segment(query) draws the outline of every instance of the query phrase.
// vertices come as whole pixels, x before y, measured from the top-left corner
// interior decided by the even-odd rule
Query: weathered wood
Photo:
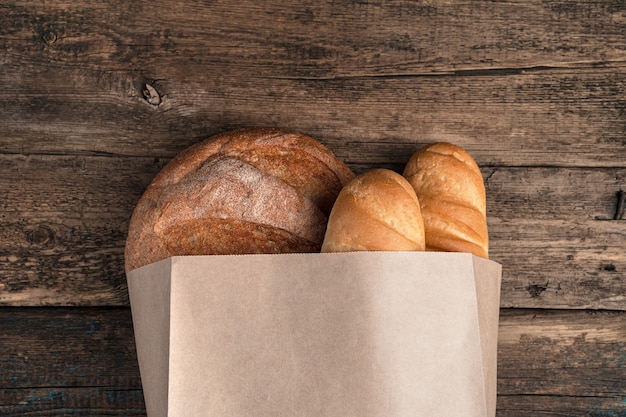
[[[6,197],[0,204],[0,277],[0,303],[6,305],[127,305],[128,301],[123,266],[123,252],[128,223],[134,206],[148,184],[166,161],[149,158],[23,155],[0,155],[0,190]],[[617,207],[617,190],[626,187],[626,169],[508,168],[483,169],[487,185],[492,259],[503,264],[502,307],[599,308],[626,310],[623,282],[626,265],[626,220],[611,220]],[[367,169],[372,165],[360,165],[358,169]]]
[[[464,2],[345,2],[302,2],[289,7],[268,3],[223,4],[219,2],[193,6],[152,2],[116,3],[99,8],[86,1],[67,4],[21,2],[19,6],[4,6],[0,19],[0,46],[5,52],[0,60],[0,151],[9,153],[112,154],[169,157],[205,136],[236,126],[275,125],[304,131],[330,144],[347,163],[400,163],[418,145],[432,140],[453,140],[466,146],[483,165],[620,166],[626,157],[624,111],[626,50],[623,33],[626,28],[626,6],[619,2]]]
[[[594,308],[626,309],[626,295],[623,284],[626,268],[626,222],[614,219],[617,210],[619,191],[626,188],[626,169],[613,169],[496,168],[484,171],[488,199],[488,220],[490,229],[491,257],[501,262],[504,268],[503,277],[502,307]]]
[[[100,415],[145,415],[134,345],[129,309],[70,308],[1,308],[0,313],[0,332],[3,336],[3,365],[0,369],[0,414],[15,416],[56,416],[61,414]],[[617,416],[626,412],[626,374],[621,357],[626,347],[626,321],[623,313],[575,311],[517,310],[503,309],[501,313],[498,355],[498,417],[537,416]]]
[[[212,134],[239,126],[271,125],[295,129],[319,138],[358,173],[379,166],[400,170],[411,153],[424,143],[446,139],[466,147],[482,167],[487,187],[492,258],[504,265],[502,306],[554,308],[559,311],[502,309],[499,351],[498,416],[626,416],[625,313],[575,311],[582,308],[625,310],[626,223],[617,192],[626,190],[626,3],[614,0],[435,1],[346,1],[238,2],[109,1],[37,2],[30,0],[0,5],[0,306],[86,305],[90,308],[0,308],[3,360],[0,364],[0,415],[22,416],[93,415],[145,416],[133,343],[123,267],[123,242],[132,208],[156,171],[180,150]]]
[[[623,407],[615,397],[606,397],[601,392],[596,395],[576,397],[564,395],[529,395],[519,394],[507,396],[503,395],[499,396],[497,401],[497,417],[505,416],[516,417],[623,417],[626,412]]]
[[[112,305],[127,304],[126,280],[123,271],[123,254],[128,224],[134,206],[150,181],[164,163],[156,159],[111,158],[103,157],[31,156],[17,156],[0,157],[0,191],[4,197],[0,203],[0,303],[18,305]]]
[[[2,365],[0,369],[0,415],[10,416],[105,415],[145,415],[130,312],[127,308],[117,309],[48,309],[2,308],[0,312],[0,333],[2,337]]]
[[[623,311],[626,306],[626,297],[623,284],[624,270],[626,266],[623,247],[626,241],[626,226],[623,221],[618,222],[558,220],[552,221],[519,220],[514,223],[498,220],[490,220],[490,238],[493,242],[492,259],[501,261],[504,267],[502,293],[502,307],[513,307],[590,308],[612,308]]]
[[[543,2],[539,0],[486,2],[435,1],[421,2],[386,1],[294,1],[287,6],[280,2],[241,1],[235,7],[228,1],[189,4],[166,1],[135,1],[132,5],[118,0],[100,6],[84,0],[70,3],[43,3],[28,1],[3,6],[0,21],[3,48],[11,59],[17,56],[35,63],[48,62],[96,68],[106,65],[114,71],[122,61],[126,68],[154,69],[168,66],[179,74],[197,73],[212,68],[226,70],[247,67],[250,71],[266,75],[320,77],[376,75],[396,75],[490,69],[503,70],[623,61],[626,55],[623,31],[626,26],[626,6],[620,1],[588,2],[583,0]]]
[[[128,79],[114,72],[109,77],[123,77],[111,82],[108,75],[79,68],[61,68],[51,65],[45,69],[19,69],[19,81],[15,81],[17,70],[0,75],[0,109],[4,122],[0,127],[0,151],[6,153],[91,154],[170,157],[191,144],[221,131],[240,126],[267,125],[295,129],[311,135],[331,147],[344,162],[374,164],[403,163],[418,146],[435,141],[451,141],[462,145],[484,166],[587,166],[622,167],[626,157],[624,99],[626,95],[626,67],[609,69],[542,71],[519,75],[493,76],[372,77],[323,80],[260,78],[256,75],[215,77],[210,71],[197,72],[185,79],[159,74],[153,86],[163,97],[159,105],[148,104],[142,96],[143,82],[139,73]]]
[[[593,312],[518,310],[502,310],[499,330],[498,365],[498,415],[523,416],[586,416],[609,417],[626,415],[626,369],[623,365],[623,354],[626,349],[626,318],[623,312]]]
[[[0,388],[0,415],[15,417],[22,416],[28,417],[35,416],[42,417],[77,416],[94,417],[109,416],[132,417],[146,417],[146,413],[143,398],[143,394],[140,388],[128,388],[121,386],[95,388],[89,387],[50,387],[15,389],[8,389]]]

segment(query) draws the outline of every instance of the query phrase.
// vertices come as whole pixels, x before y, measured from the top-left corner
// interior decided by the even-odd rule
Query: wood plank
[[[0,308],[0,332],[3,336],[3,351],[7,359],[0,368],[0,414],[16,416],[55,416],[60,414],[141,416],[145,414],[134,348],[130,311],[125,308]],[[501,313],[498,354],[498,417],[539,416],[617,416],[626,413],[626,372],[624,353],[626,349],[626,313],[606,312],[532,310],[515,310],[503,309]]]
[[[559,0],[383,2],[372,0],[269,2],[233,2],[112,1],[105,3],[28,0],[0,5],[0,304],[0,331],[4,361],[0,367],[0,415],[41,416],[73,415],[145,416],[122,265],[125,234],[132,208],[149,182],[167,160],[187,146],[217,132],[241,126],[272,125],[299,130],[323,141],[358,173],[380,166],[399,170],[416,147],[438,140],[450,140],[467,148],[482,166],[487,187],[492,258],[504,265],[499,346],[498,417],[553,416],[626,417],[626,293],[623,285],[626,268],[626,216],[619,213],[617,192],[626,190],[626,4],[622,1]]]
[[[626,295],[623,284],[626,261],[624,250],[626,242],[626,224],[622,221],[617,222],[564,220],[544,221],[531,219],[512,222],[489,218],[492,247],[490,257],[504,265],[501,299],[501,307],[526,307],[611,309],[626,310]]]
[[[123,251],[128,223],[134,206],[148,184],[166,161],[149,158],[94,157],[90,156],[0,155],[0,191],[6,197],[0,204],[0,273],[1,277],[0,305],[108,305],[121,306],[129,304],[123,268]],[[504,265],[502,292],[502,307],[573,308],[598,308],[626,310],[623,279],[626,268],[626,218],[612,221],[617,207],[616,191],[626,188],[626,172],[624,168],[610,169],[521,168],[487,168],[483,170],[487,185],[492,259]],[[359,165],[360,170],[368,170],[369,165]]]
[[[622,283],[626,269],[626,218],[618,210],[618,196],[620,191],[626,189],[626,169],[621,169],[488,168],[483,170],[488,196],[488,219],[490,230],[491,258],[503,264],[502,307],[595,308],[626,309],[626,294]],[[612,220],[621,216],[623,220]]]
[[[109,416],[132,417],[146,417],[142,388],[126,388],[122,386],[97,388],[87,387],[51,387],[16,389],[6,389],[0,388],[0,414],[13,417],[22,416],[54,417],[63,416],[85,416],[94,417]]]
[[[624,407],[619,404],[616,405],[616,398],[606,397],[600,394],[588,397],[553,396],[526,395],[499,396],[496,416],[527,417],[623,417],[625,414]]]
[[[2,308],[0,312],[0,333],[2,337],[3,360],[0,369],[0,414],[10,416],[104,415],[121,416],[125,415],[140,416],[145,415],[131,319],[129,309],[50,309]]]
[[[452,140],[463,143],[483,165],[620,166],[626,156],[624,100],[626,93],[626,50],[623,32],[626,25],[626,6],[618,2],[538,2],[516,2],[303,2],[288,9],[279,4],[245,2],[234,8],[227,2],[187,5],[165,2],[161,8],[151,2],[97,6],[86,2],[7,5],[0,16],[0,46],[6,52],[0,59],[0,152],[31,153],[114,154],[169,157],[195,141],[228,128],[253,125],[274,125],[300,130],[329,143],[346,162],[377,164],[402,162],[418,145],[435,140]]]
[[[606,69],[538,71],[518,75],[382,77],[347,78],[317,80],[228,75],[216,77],[209,71],[192,72],[185,78],[175,78],[164,72],[154,73],[154,83],[135,70],[129,74],[51,66],[34,69],[19,67],[0,73],[0,116],[5,121],[0,127],[0,153],[90,154],[171,157],[189,145],[221,131],[241,126],[268,125],[299,130],[318,139],[333,149],[347,163],[383,164],[404,162],[421,145],[435,141],[451,141],[462,145],[484,166],[577,166],[622,167],[626,158],[624,98],[626,94],[626,66]],[[144,97],[147,81],[163,98],[159,105],[150,105]]]
[[[0,157],[0,193],[4,196],[0,203],[0,274],[3,278],[0,284],[0,303],[19,305],[119,305],[128,303],[125,276],[123,272],[123,253],[128,225],[133,208],[150,181],[163,165],[163,161],[152,159],[125,159],[101,157],[43,156],[18,156]]]
[[[623,312],[502,310],[499,331],[498,364],[498,415],[524,416],[596,416],[600,417],[621,416],[626,414],[626,370],[624,353],[626,349],[626,320]]]
[[[114,71],[122,69],[168,67],[180,74],[211,68],[233,69],[245,66],[249,72],[267,75],[321,77],[415,74],[464,70],[525,68],[625,61],[626,47],[623,32],[626,27],[626,6],[620,1],[588,2],[583,0],[543,2],[539,0],[470,2],[435,0],[427,2],[379,1],[296,1],[286,7],[280,2],[241,1],[234,8],[229,1],[181,3],[169,1],[136,1],[131,5],[119,0],[99,5],[84,0],[70,3],[22,1],[18,4],[3,5],[0,21],[1,48],[7,51],[7,58],[36,64],[58,63],[83,67],[101,67],[107,65]]]

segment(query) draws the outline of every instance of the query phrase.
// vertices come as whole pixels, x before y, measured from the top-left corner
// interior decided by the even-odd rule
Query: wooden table
[[[321,140],[358,174],[378,166],[400,170],[414,150],[427,143],[445,140],[464,146],[482,167],[487,191],[492,259],[504,265],[499,339],[498,416],[626,416],[626,217],[623,210],[626,187],[626,4],[622,1],[405,1],[189,2],[161,1],[29,1],[0,3],[0,407],[0,416],[145,416],[123,265],[123,251],[130,212],[152,178],[174,154],[210,135],[236,127],[262,125],[295,129]]]

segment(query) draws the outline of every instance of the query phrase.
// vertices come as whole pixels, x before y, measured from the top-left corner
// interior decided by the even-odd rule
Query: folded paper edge
[[[170,345],[170,323],[172,259],[169,258],[143,267],[140,272],[136,270],[127,273],[127,279],[137,354],[147,414],[151,417],[168,417],[169,399]],[[146,280],[154,281],[155,285],[144,285]]]
[[[484,377],[487,415],[491,417],[495,417],[496,413],[497,391],[497,346],[499,323],[500,295],[502,265],[473,255],[474,278],[476,290],[477,309]],[[492,295],[491,299],[487,295]]]

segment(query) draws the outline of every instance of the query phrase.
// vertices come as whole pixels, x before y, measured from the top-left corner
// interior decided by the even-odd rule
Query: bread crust
[[[138,202],[130,222],[125,253],[125,267],[126,271],[175,255],[313,252],[320,250],[330,208],[342,187],[355,177],[351,170],[316,140],[296,132],[264,128],[249,128],[222,133],[188,148],[178,155],[159,172]]]
[[[423,251],[425,246],[423,223],[418,200],[412,187],[401,175],[386,169],[375,169],[359,176],[345,187],[338,196],[330,216],[321,252],[372,251]]]
[[[414,153],[406,165],[403,174],[414,188],[420,202],[425,229],[427,250],[440,251],[469,252],[488,259],[488,248],[489,242],[486,215],[486,192],[481,172],[478,165],[468,152],[454,144],[439,142],[427,146]]]

